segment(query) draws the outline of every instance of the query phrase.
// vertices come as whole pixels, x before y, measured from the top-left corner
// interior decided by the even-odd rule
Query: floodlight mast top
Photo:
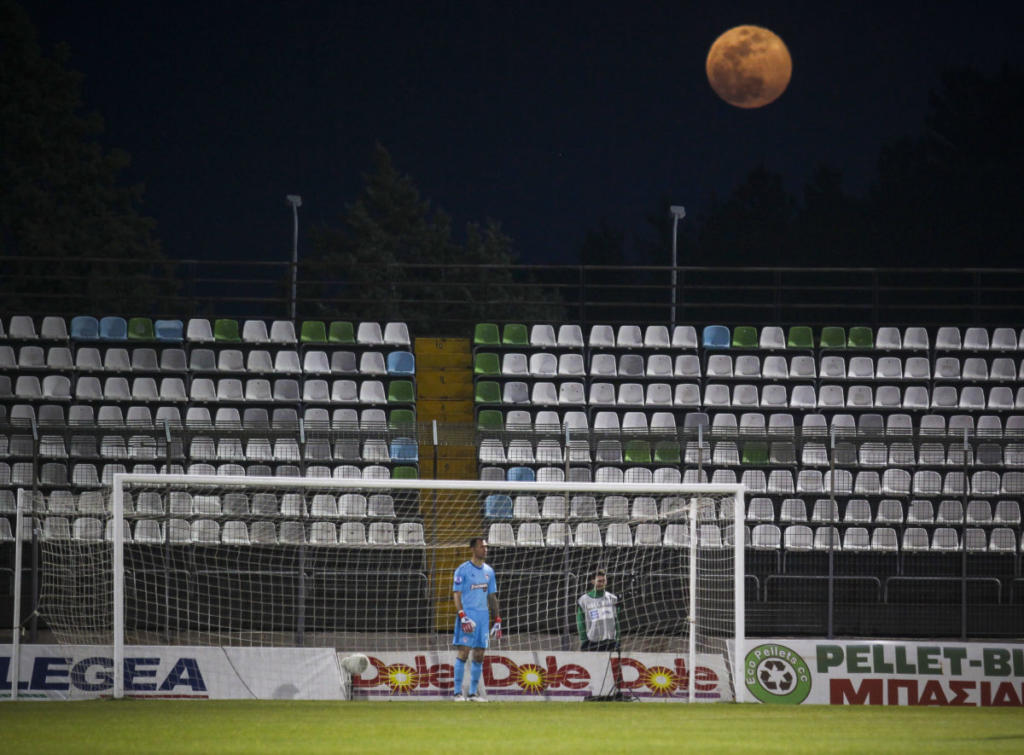
[[[292,208],[293,216],[293,238],[291,271],[292,275],[291,286],[290,309],[291,320],[295,322],[296,316],[297,267],[298,263],[298,209],[302,204],[302,199],[300,195],[290,194],[286,196],[286,203]]]
[[[673,219],[672,240],[672,260],[671,283],[671,309],[670,324],[674,326],[676,321],[677,279],[677,232],[678,222],[686,216],[685,206],[674,205],[670,207],[670,213]]]

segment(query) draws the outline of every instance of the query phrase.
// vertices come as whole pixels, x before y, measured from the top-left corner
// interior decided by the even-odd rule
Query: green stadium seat
[[[814,349],[813,333],[811,328],[807,326],[792,326],[789,330],[787,340],[787,347],[795,349]]]
[[[326,327],[325,323],[321,321],[304,321],[301,326],[300,341],[304,343],[326,343],[328,339]]]
[[[748,442],[743,445],[742,464],[747,465],[767,465],[769,461],[769,447],[767,443],[761,442]]]
[[[405,432],[411,431],[415,426],[416,419],[415,412],[409,409],[395,409],[390,412],[388,420],[388,425],[391,430],[399,430]]]
[[[473,342],[474,346],[500,346],[498,325],[491,323],[479,323],[475,326],[474,333],[474,338]]]
[[[645,440],[630,440],[625,443],[623,451],[624,462],[631,464],[648,464],[652,463],[652,459],[650,443]]]
[[[239,327],[237,321],[233,319],[217,319],[214,324],[214,335],[215,341],[237,343],[241,342]]]
[[[412,381],[406,380],[394,380],[389,383],[387,399],[389,403],[415,403],[415,393]]]
[[[404,465],[402,466],[396,466],[392,471],[392,479],[418,479],[418,471],[416,467]]]
[[[659,464],[678,466],[681,462],[680,448],[678,443],[674,441],[661,441],[655,444],[654,453],[654,463]]]
[[[749,349],[758,348],[758,333],[756,328],[752,326],[738,326],[733,329],[732,336],[732,346],[735,348],[742,348]]]
[[[505,346],[520,347],[529,347],[529,342],[528,331],[526,325],[517,323],[510,323],[503,326],[502,337],[502,343]]]
[[[478,429],[482,430],[501,431],[503,428],[503,419],[502,412],[498,410],[492,410],[488,409],[479,411],[477,422]]]
[[[334,321],[329,324],[328,341],[331,343],[350,344],[354,344],[355,340],[353,324],[348,321]]]
[[[475,385],[474,397],[475,403],[482,404],[501,404],[501,389],[499,384],[495,381],[480,380]]]
[[[820,348],[844,349],[847,345],[846,332],[843,327],[835,326],[827,326],[822,329],[820,337]]]
[[[496,376],[501,374],[499,358],[497,354],[488,352],[476,354],[474,362],[474,374],[482,376]]]
[[[150,318],[140,317],[133,317],[128,321],[127,328],[128,340],[144,340],[151,341],[156,339],[155,331],[153,323]]]
[[[872,328],[864,326],[856,326],[850,328],[849,332],[848,343],[848,348],[864,348],[869,349],[874,348],[874,336]]]

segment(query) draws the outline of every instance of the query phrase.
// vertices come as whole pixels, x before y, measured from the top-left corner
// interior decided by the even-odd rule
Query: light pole
[[[671,323],[674,327],[676,320],[677,280],[677,230],[679,220],[685,218],[686,212],[684,206],[670,206],[670,212],[673,218],[672,247],[671,295]]]
[[[286,196],[286,202],[292,207],[293,217],[293,234],[291,295],[290,300],[290,316],[293,323],[296,319],[296,301],[297,279],[298,247],[298,209],[302,204],[301,196],[290,194]]]

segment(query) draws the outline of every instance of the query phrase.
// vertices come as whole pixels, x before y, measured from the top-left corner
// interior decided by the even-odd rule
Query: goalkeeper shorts
[[[489,616],[487,612],[480,612],[466,611],[466,615],[477,623],[475,629],[472,633],[464,633],[459,619],[456,615],[452,645],[467,646],[473,648],[488,648],[489,630]]]

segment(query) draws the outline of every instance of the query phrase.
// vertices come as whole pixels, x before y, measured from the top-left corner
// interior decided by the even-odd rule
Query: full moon
[[[744,25],[730,29],[717,38],[709,50],[706,62],[706,71],[709,82],[716,93],[729,104],[743,108],[757,108],[771,103],[781,95],[788,85],[792,71],[792,61],[787,47],[777,35],[765,28],[749,25]]]

